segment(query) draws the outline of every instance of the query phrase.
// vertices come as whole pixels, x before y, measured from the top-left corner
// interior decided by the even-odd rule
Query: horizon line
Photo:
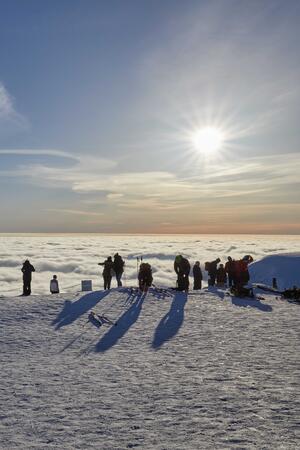
[[[0,236],[19,236],[34,235],[38,236],[49,235],[100,235],[123,236],[138,236],[136,235],[145,236],[187,236],[197,236],[201,235],[206,236],[214,235],[229,236],[296,236],[300,236],[300,233],[266,233],[268,232],[246,233],[241,232],[239,233],[223,233],[211,232],[205,233],[201,232],[197,233],[186,233],[182,232],[174,233],[175,232],[170,233],[164,232],[160,233],[148,232],[127,232],[122,233],[108,232],[59,232],[0,232]]]

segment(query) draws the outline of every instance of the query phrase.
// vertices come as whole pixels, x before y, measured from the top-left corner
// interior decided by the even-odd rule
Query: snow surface
[[[269,285],[272,285],[272,279],[276,277],[278,289],[284,290],[294,286],[300,287],[300,251],[299,253],[295,253],[272,255],[267,256],[256,262],[252,263],[249,267],[251,282],[256,283],[261,283]]]
[[[256,261],[271,254],[300,251],[300,236],[265,236],[243,235],[239,236],[221,235],[123,235],[50,235],[0,235],[0,294],[11,295],[21,294],[22,288],[22,279],[21,266],[28,257],[37,270],[33,275],[32,294],[44,294],[49,293],[49,284],[53,274],[57,274],[60,285],[61,292],[75,292],[79,290],[81,279],[91,279],[95,290],[103,288],[102,269],[96,264],[118,251],[126,260],[124,279],[128,285],[136,283],[136,257],[142,255],[145,261],[149,262],[153,267],[155,283],[159,285],[174,286],[176,277],[173,268],[174,257],[178,253],[188,257],[192,264],[199,259],[203,268],[205,261],[210,261],[220,257],[224,263],[229,255],[236,259],[250,253]],[[114,279],[112,286],[117,286]],[[208,273],[204,272],[205,280]],[[266,283],[271,284],[272,278]]]
[[[100,291],[84,294],[1,298],[0,303],[0,339],[2,358],[0,401],[0,449],[101,449],[105,450],[135,448],[167,450],[184,449],[299,449],[299,339],[297,333],[299,322],[299,306],[264,294],[264,301],[232,298],[223,291],[214,289],[190,293],[187,298],[179,292],[168,297],[151,291],[144,300],[128,292],[114,289],[108,292]],[[118,320],[118,325],[98,328],[86,321],[90,309]]]

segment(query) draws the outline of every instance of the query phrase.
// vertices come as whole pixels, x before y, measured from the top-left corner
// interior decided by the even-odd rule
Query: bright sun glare
[[[206,154],[210,154],[216,152],[221,149],[222,145],[224,141],[224,136],[222,132],[218,128],[212,127],[206,127],[198,130],[193,133],[192,137],[192,141],[195,148],[200,152]]]

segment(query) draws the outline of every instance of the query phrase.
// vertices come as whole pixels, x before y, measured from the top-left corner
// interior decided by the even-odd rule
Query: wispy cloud
[[[15,109],[14,100],[13,98],[0,80],[0,121],[11,121],[19,126],[28,128],[29,124],[27,119]]]
[[[76,161],[69,167],[55,167],[38,164],[23,164],[10,171],[1,171],[0,175],[13,176],[23,179],[35,184],[52,188],[63,187],[75,193],[89,195],[87,202],[93,203],[98,192],[104,195],[101,202],[124,208],[139,208],[143,205],[148,207],[152,210],[174,209],[199,204],[205,204],[208,199],[213,205],[226,203],[228,204],[255,201],[276,192],[284,186],[288,194],[290,185],[292,190],[299,179],[300,161],[296,154],[290,154],[247,158],[224,162],[220,165],[212,164],[209,171],[205,170],[196,175],[185,177],[166,171],[120,172],[117,162],[88,156],[82,157],[74,156],[66,152],[54,150],[19,150],[20,154],[42,154],[72,158]]]
[[[0,81],[0,118],[6,117],[5,118],[13,116],[16,113],[13,106],[13,102],[11,97],[8,92],[5,88],[3,84]]]
[[[45,211],[58,213],[60,214],[77,215],[87,217],[91,216],[102,217],[104,216],[104,213],[91,211],[81,210],[63,209],[62,207],[61,209],[57,208],[48,208],[50,209],[45,209]]]
[[[52,156],[59,157],[68,158],[76,160],[79,160],[79,157],[70,153],[63,151],[52,149],[0,149],[0,155],[11,155],[32,156]]]

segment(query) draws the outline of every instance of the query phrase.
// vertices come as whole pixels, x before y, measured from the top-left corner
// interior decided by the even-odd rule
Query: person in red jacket
[[[245,285],[249,282],[250,278],[248,267],[248,266],[252,261],[253,263],[253,259],[250,255],[246,255],[240,260],[235,262],[234,269],[235,267],[234,273],[235,271],[235,286],[239,287],[243,287]]]

